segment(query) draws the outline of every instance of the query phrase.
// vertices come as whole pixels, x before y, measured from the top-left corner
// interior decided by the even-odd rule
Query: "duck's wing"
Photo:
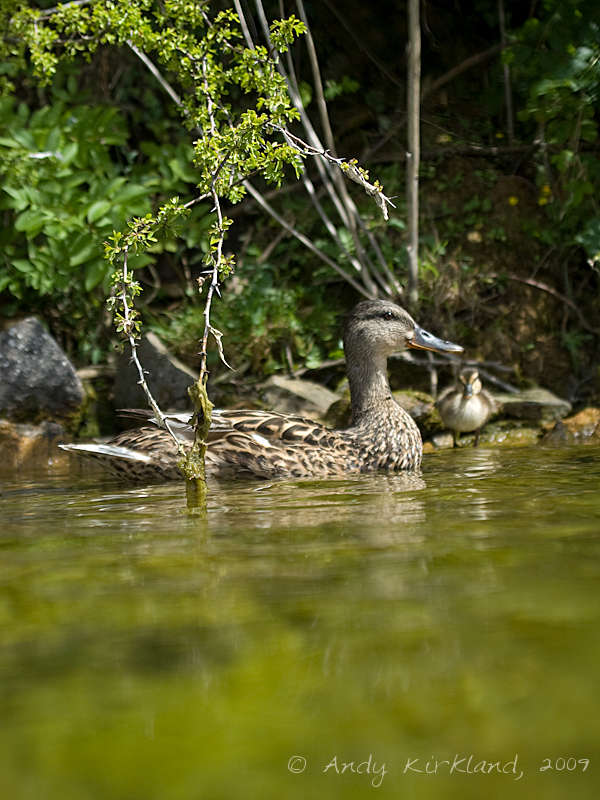
[[[211,428],[207,436],[206,463],[207,474],[230,475],[251,475],[266,479],[276,478],[321,477],[346,474],[359,469],[358,449],[354,440],[339,432],[330,430],[311,420],[266,412],[227,412],[218,412],[215,426]]]
[[[459,391],[455,385],[450,385],[443,390],[438,396],[435,402],[435,407],[439,408],[440,403],[444,402],[454,391]]]
[[[331,438],[335,438],[335,432],[308,418],[269,411],[244,409],[238,410],[229,410],[213,409],[210,429],[207,438],[207,443],[219,441],[224,435],[232,433],[256,434],[252,439],[267,446],[275,446],[277,442],[290,443],[299,443],[303,442],[317,446],[326,444]],[[192,442],[194,437],[193,416],[188,412],[172,414],[166,414],[165,419],[173,433],[183,442]],[[128,418],[142,420],[158,425],[157,421],[150,411],[134,409],[126,409],[119,411],[120,415]]]
[[[303,417],[275,412],[256,410],[220,410],[214,409],[212,417],[211,427],[208,437],[209,442],[217,439],[219,435],[231,432],[253,434],[256,441],[261,441],[270,446],[275,446],[279,443],[304,443],[318,446],[326,444],[331,438],[335,438],[335,432],[312,420]]]
[[[330,430],[312,420],[301,417],[257,410],[217,410],[213,410],[211,426],[206,440],[207,448],[205,458],[207,474],[223,476],[251,475],[261,478],[302,477],[341,474],[358,469],[357,450],[354,442],[336,431]],[[163,429],[158,428],[155,418],[147,411],[127,410],[125,416],[144,420],[154,425],[121,432],[105,446],[108,450],[100,454],[97,445],[85,445],[78,448],[81,453],[98,457],[114,469],[126,463],[130,467],[141,449],[143,461],[154,466],[161,477],[177,477],[178,452],[171,436]],[[166,415],[167,423],[180,442],[192,441],[194,433],[190,413]]]
[[[489,417],[490,417],[500,412],[501,408],[501,405],[491,393],[485,389],[482,389],[481,395],[489,409]]]

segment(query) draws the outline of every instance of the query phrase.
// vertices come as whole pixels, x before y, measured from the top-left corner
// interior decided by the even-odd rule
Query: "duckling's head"
[[[477,369],[466,369],[460,372],[459,379],[460,382],[463,386],[463,396],[466,398],[471,397],[480,393],[483,387]]]
[[[406,310],[390,301],[384,300],[366,300],[361,302],[354,308],[347,321],[344,333],[344,346],[348,354],[349,349],[386,357],[393,353],[411,348],[457,353],[464,351],[462,347],[436,337],[419,326]]]

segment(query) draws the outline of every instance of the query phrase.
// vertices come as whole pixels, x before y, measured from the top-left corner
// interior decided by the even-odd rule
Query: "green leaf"
[[[84,283],[85,291],[89,292],[101,283],[104,279],[110,267],[104,259],[100,258],[88,263],[85,268],[85,276]]]
[[[155,259],[150,255],[146,253],[139,253],[130,255],[128,262],[129,267],[134,270],[141,268],[151,263],[154,263]]]
[[[72,267],[78,266],[87,261],[95,253],[97,253],[97,244],[95,240],[89,241],[86,244],[74,253],[69,260],[69,265]]]
[[[118,193],[114,199],[114,204],[123,204],[129,202],[133,199],[143,196],[147,196],[150,194],[148,189],[146,186],[139,184],[128,184]]]
[[[105,215],[107,211],[112,207],[112,203],[107,200],[100,200],[93,203],[89,208],[87,214],[87,219],[90,224],[95,222]]]
[[[45,221],[46,217],[44,212],[36,209],[30,209],[20,214],[15,221],[15,229],[18,231],[25,232],[32,235],[39,232],[42,228]]]
[[[28,273],[34,271],[33,266],[29,260],[25,259],[14,259],[11,263],[18,271],[24,273]]]
[[[3,188],[6,193],[13,198],[15,202],[10,204],[11,207],[18,211],[23,211],[29,204],[26,191],[23,189],[18,189],[8,185],[3,186]]]
[[[62,164],[66,165],[70,163],[76,156],[78,152],[78,146],[77,142],[71,142],[64,147],[61,152],[61,160]]]

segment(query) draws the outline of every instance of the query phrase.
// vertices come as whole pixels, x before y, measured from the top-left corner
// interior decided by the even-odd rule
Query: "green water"
[[[598,798],[600,791],[600,449],[572,449],[459,450],[426,457],[422,479],[370,475],[341,481],[223,484],[212,491],[206,517],[188,515],[177,485],[130,489],[96,471],[4,476],[0,498],[1,589],[0,598],[0,796],[52,800],[184,800],[232,798],[526,798]]]

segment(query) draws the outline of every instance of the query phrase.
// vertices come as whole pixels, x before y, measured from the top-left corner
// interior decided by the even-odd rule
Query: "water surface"
[[[323,797],[466,798],[495,797],[596,798],[600,790],[600,603],[600,448],[465,449],[426,456],[422,477],[360,476],[344,480],[222,484],[213,487],[206,516],[187,514],[179,485],[129,488],[95,470],[0,475],[0,631],[0,791],[7,798],[166,800]]]

